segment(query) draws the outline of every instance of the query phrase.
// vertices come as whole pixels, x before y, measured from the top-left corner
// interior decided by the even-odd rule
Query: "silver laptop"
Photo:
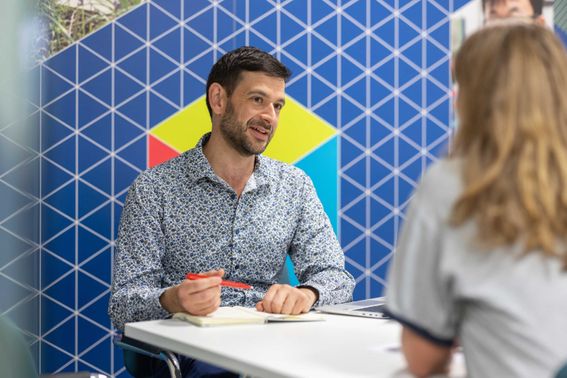
[[[320,306],[316,308],[317,311],[325,313],[346,315],[376,318],[387,319],[388,317],[384,314],[385,308],[385,297],[377,297],[379,298],[374,298],[345,303],[341,304]]]

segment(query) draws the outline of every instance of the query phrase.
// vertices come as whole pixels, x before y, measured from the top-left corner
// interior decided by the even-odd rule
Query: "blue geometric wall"
[[[338,232],[349,270],[357,280],[355,299],[381,295],[388,264],[410,195],[424,169],[442,153],[450,137],[451,106],[449,67],[449,14],[468,0],[366,0],[344,1],[306,0],[284,1],[254,0],[155,0],[143,4],[34,68],[36,96],[29,99],[29,124],[37,137],[31,142],[19,142],[12,131],[17,125],[0,125],[0,148],[12,151],[13,160],[0,163],[0,191],[16,192],[18,200],[7,214],[0,214],[0,241],[9,239],[18,247],[0,261],[0,285],[11,287],[20,294],[0,311],[18,320],[18,314],[35,311],[41,315],[38,328],[20,323],[38,357],[42,372],[89,370],[125,377],[121,352],[113,347],[111,337],[114,331],[106,314],[116,231],[128,186],[147,165],[147,137],[149,130],[202,95],[209,68],[223,53],[246,43],[273,53],[294,71],[286,92],[338,130]],[[39,279],[11,275],[14,265],[31,261],[39,267]],[[17,224],[32,216],[42,221],[39,233],[20,234]],[[19,179],[30,173],[39,175],[35,183],[24,183]]]

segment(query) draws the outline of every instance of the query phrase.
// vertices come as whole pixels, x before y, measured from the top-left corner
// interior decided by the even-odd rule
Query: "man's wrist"
[[[305,285],[301,285],[296,287],[298,288],[298,289],[303,291],[308,294],[311,300],[312,300],[311,304],[311,308],[318,301],[319,297],[319,293],[317,289],[313,287]]]
[[[175,305],[176,301],[174,300],[175,296],[176,286],[172,286],[172,287],[167,288],[161,295],[159,299],[160,305],[161,303],[162,308],[171,313],[179,312],[176,308],[177,306]]]

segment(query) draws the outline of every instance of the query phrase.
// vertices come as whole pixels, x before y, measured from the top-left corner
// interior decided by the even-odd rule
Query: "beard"
[[[246,124],[237,120],[234,113],[234,109],[231,102],[228,101],[226,111],[221,120],[220,130],[226,141],[239,153],[243,156],[250,156],[263,153],[271,141],[273,135],[272,130],[272,126],[260,119],[251,118]],[[269,134],[268,138],[266,142],[259,142],[255,140],[247,134],[247,129],[252,126],[266,130]]]

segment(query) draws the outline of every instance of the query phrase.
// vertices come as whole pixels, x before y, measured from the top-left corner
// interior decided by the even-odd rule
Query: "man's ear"
[[[225,89],[218,83],[215,82],[210,85],[208,92],[209,104],[214,115],[219,115],[224,114],[226,107],[227,101],[227,97]]]

